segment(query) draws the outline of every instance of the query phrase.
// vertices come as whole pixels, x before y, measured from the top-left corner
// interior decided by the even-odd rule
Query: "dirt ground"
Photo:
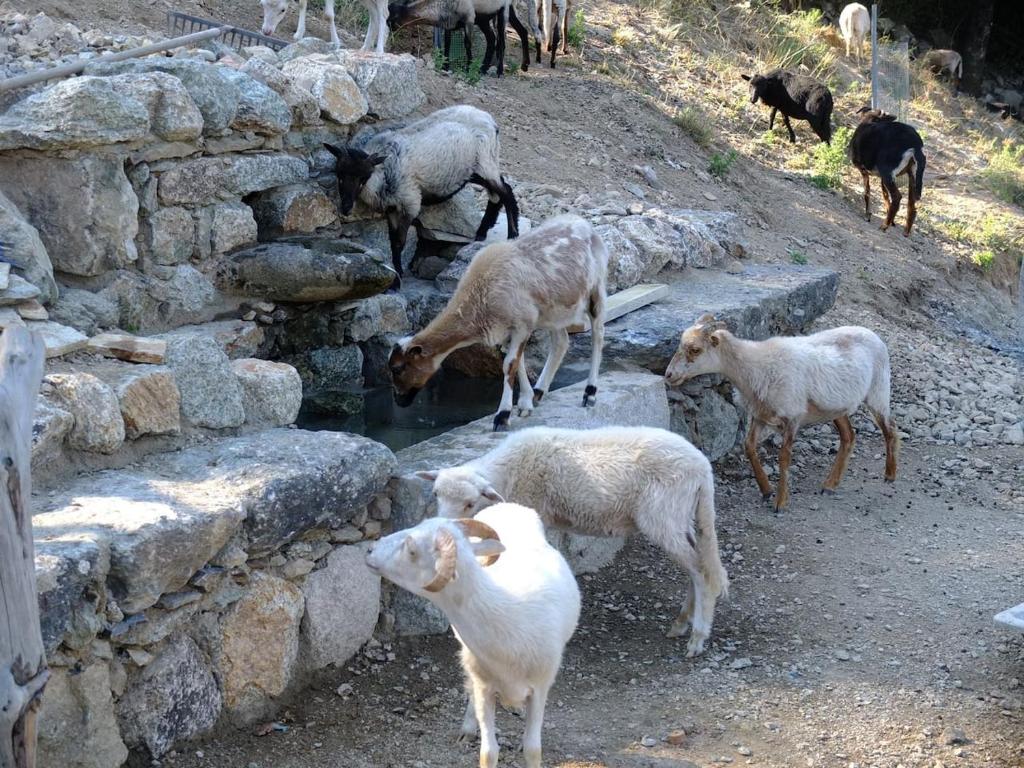
[[[861,431],[846,481],[834,498],[815,494],[831,459],[800,435],[792,509],[776,516],[761,501],[746,464],[735,453],[716,465],[720,539],[733,586],[730,600],[720,605],[709,650],[697,661],[683,658],[683,643],[662,636],[685,590],[685,579],[655,547],[633,540],[613,567],[581,580],[585,612],[568,652],[545,719],[545,764],[559,768],[689,768],[732,763],[767,767],[908,768],[1020,768],[1024,763],[1024,642],[993,625],[992,614],[1024,600],[1024,450],[1019,446],[963,448],[905,439],[897,484],[881,483],[881,440]],[[818,325],[856,322],[876,329],[895,347],[922,335],[970,358],[969,334],[1011,354],[1022,355],[1021,325],[1011,301],[1011,271],[984,274],[963,262],[959,248],[929,227],[929,211],[953,209],[974,217],[998,204],[973,181],[978,160],[938,128],[930,129],[924,203],[913,238],[878,231],[879,197],[871,224],[863,220],[858,196],[817,190],[786,164],[811,148],[811,133],[798,122],[798,145],[757,143],[767,126],[767,109],[746,105],[740,122],[718,125],[712,148],[701,149],[669,120],[684,97],[725,104],[744,98],[741,82],[664,83],[650,67],[611,77],[597,66],[610,57],[628,58],[609,44],[610,30],[630,13],[630,6],[608,0],[591,0],[585,53],[562,58],[555,72],[543,67],[474,85],[422,71],[430,109],[464,101],[492,111],[501,126],[503,160],[527,216],[537,221],[560,209],[593,207],[610,196],[629,203],[638,189],[651,204],[738,212],[753,262],[790,262],[795,255],[843,275],[837,308]],[[161,761],[175,768],[409,768],[474,765],[476,745],[455,743],[464,702],[452,636],[409,639],[369,649],[344,669],[321,679],[279,718],[284,729],[259,737],[249,731],[218,734],[217,739]],[[40,0],[33,8],[95,23],[161,26],[166,0]],[[258,25],[257,0],[190,0],[175,7],[251,27]],[[503,765],[515,767],[522,721],[507,712],[501,716]],[[707,175],[709,153],[734,147],[740,155],[724,181]],[[911,372],[895,371],[897,403],[921,397]],[[849,125],[857,105],[839,101],[834,120]],[[653,167],[658,185],[646,184],[633,166]],[[964,98],[945,107],[957,113],[971,110]]]

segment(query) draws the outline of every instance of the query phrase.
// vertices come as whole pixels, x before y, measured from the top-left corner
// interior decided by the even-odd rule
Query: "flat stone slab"
[[[154,605],[163,593],[177,591],[237,533],[244,530],[250,555],[274,550],[298,534],[325,521],[342,526],[384,488],[396,465],[391,450],[366,438],[340,433],[274,429],[150,458],[129,469],[102,472],[84,476],[55,496],[35,500],[40,512],[33,517],[38,577],[51,587],[41,608],[50,639],[58,635],[69,603],[81,596],[81,577],[105,585],[127,615]],[[61,595],[63,588],[79,590],[73,598]],[[60,616],[46,616],[51,606]],[[92,559],[78,551],[98,553]]]
[[[1008,628],[1024,633],[1024,603],[1001,612],[994,617],[995,622]]]
[[[658,280],[669,285],[668,297],[611,322],[606,327],[604,357],[606,361],[625,360],[657,373],[663,373],[677,348],[680,334],[705,312],[710,312],[728,323],[731,330],[742,338],[763,339],[773,335],[799,333],[834,305],[839,285],[839,274],[827,269],[784,265],[744,265],[743,271],[737,274],[705,269],[690,269],[680,273],[661,273]],[[568,360],[588,359],[590,354],[590,334],[573,336]]]

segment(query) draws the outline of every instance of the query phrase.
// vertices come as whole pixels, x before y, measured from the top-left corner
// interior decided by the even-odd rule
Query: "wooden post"
[[[35,578],[33,537],[30,510],[30,467],[31,435],[35,403],[43,372],[45,352],[41,337],[21,327],[8,327],[0,337],[0,768],[36,768],[36,716],[49,674],[42,642]]]

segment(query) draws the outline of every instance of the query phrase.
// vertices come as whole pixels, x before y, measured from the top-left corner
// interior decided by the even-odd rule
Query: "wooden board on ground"
[[[996,623],[1003,625],[1006,628],[1022,632],[1024,632],[1024,603],[1006,610],[994,616]]]
[[[640,284],[608,297],[606,304],[605,321],[606,323],[664,298],[668,295],[669,289],[666,284]],[[589,318],[584,323],[569,327],[569,334],[581,333],[590,329]]]

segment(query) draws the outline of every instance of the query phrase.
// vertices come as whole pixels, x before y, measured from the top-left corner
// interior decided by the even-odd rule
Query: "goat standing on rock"
[[[342,216],[351,213],[357,199],[387,217],[393,266],[398,274],[393,288],[398,288],[403,271],[401,259],[410,227],[416,220],[423,206],[445,202],[470,183],[484,187],[489,192],[489,201],[476,234],[476,240],[483,240],[496,222],[501,208],[506,211],[508,239],[518,237],[518,207],[513,192],[500,173],[498,128],[492,116],[474,107],[462,105],[444,109],[397,129],[388,129],[358,137],[344,147],[324,145],[336,157],[336,171]]]
[[[564,557],[547,542],[541,522],[535,511],[515,504],[501,504],[469,520],[427,519],[415,527],[392,534],[377,543],[365,561],[370,570],[438,606],[449,619],[461,647],[461,660],[471,697],[463,721],[460,738],[470,737],[480,728],[480,768],[496,768],[499,752],[495,726],[496,701],[515,707],[525,706],[526,718],[522,755],[527,768],[541,768],[542,750],[541,733],[547,696],[559,669],[564,649],[576,628],[581,606],[579,589]]]
[[[494,432],[507,429],[513,405],[513,386],[518,376],[520,391],[516,407],[520,416],[528,416],[549,388],[569,346],[568,328],[588,316],[591,322],[592,342],[591,366],[582,405],[594,404],[603,345],[608,253],[600,237],[589,223],[578,216],[564,215],[545,222],[516,241],[494,243],[483,248],[474,257],[444,310],[422,331],[397,343],[389,361],[396,403],[407,407],[452,351],[474,344],[508,345],[503,364],[503,392],[499,410],[494,419]],[[548,358],[530,396],[531,386],[522,356],[533,330],[548,330],[551,339]]]
[[[440,517],[468,517],[483,507],[506,499],[534,507],[548,526],[581,534],[596,536],[621,536],[639,531],[668,554],[690,577],[689,596],[667,635],[677,637],[692,627],[686,656],[702,654],[711,630],[716,601],[727,592],[728,578],[720,560],[715,525],[714,480],[709,460],[683,437],[661,429],[642,427],[608,427],[584,430],[537,427],[516,432],[484,456],[457,467],[416,474],[434,483]],[[492,508],[494,519],[501,513],[501,504]]]
[[[721,373],[740,391],[751,418],[744,446],[758,485],[766,501],[772,495],[772,487],[757,455],[760,433],[767,426],[782,433],[775,511],[785,508],[788,502],[788,473],[795,436],[801,425],[833,421],[839,433],[840,445],[836,460],[823,486],[823,492],[833,493],[841,481],[855,439],[849,417],[864,403],[884,436],[886,448],[885,481],[895,481],[899,437],[890,412],[890,360],[884,341],[868,329],[855,326],[835,328],[804,337],[774,337],[762,342],[738,339],[708,313],[682,334],[679,346],[666,371],[666,380],[675,386],[701,374]]]
[[[758,100],[771,107],[769,130],[773,129],[776,112],[782,112],[784,124],[788,130],[791,143],[795,143],[796,137],[789,118],[807,120],[816,134],[823,142],[830,144],[832,134],[831,119],[833,100],[829,89],[815,79],[779,69],[764,74],[742,75],[743,80],[748,81],[752,104],[756,104]]]
[[[851,139],[848,150],[852,164],[861,171],[864,187],[865,216],[867,221],[871,221],[870,202],[870,173],[875,172],[879,175],[887,211],[881,228],[884,232],[892,225],[900,204],[901,196],[896,181],[897,177],[905,174],[908,178],[908,190],[907,213],[904,235],[909,236],[916,217],[916,204],[923,194],[923,179],[926,163],[921,136],[913,127],[895,120],[893,116],[865,107],[858,111],[863,116]]]

